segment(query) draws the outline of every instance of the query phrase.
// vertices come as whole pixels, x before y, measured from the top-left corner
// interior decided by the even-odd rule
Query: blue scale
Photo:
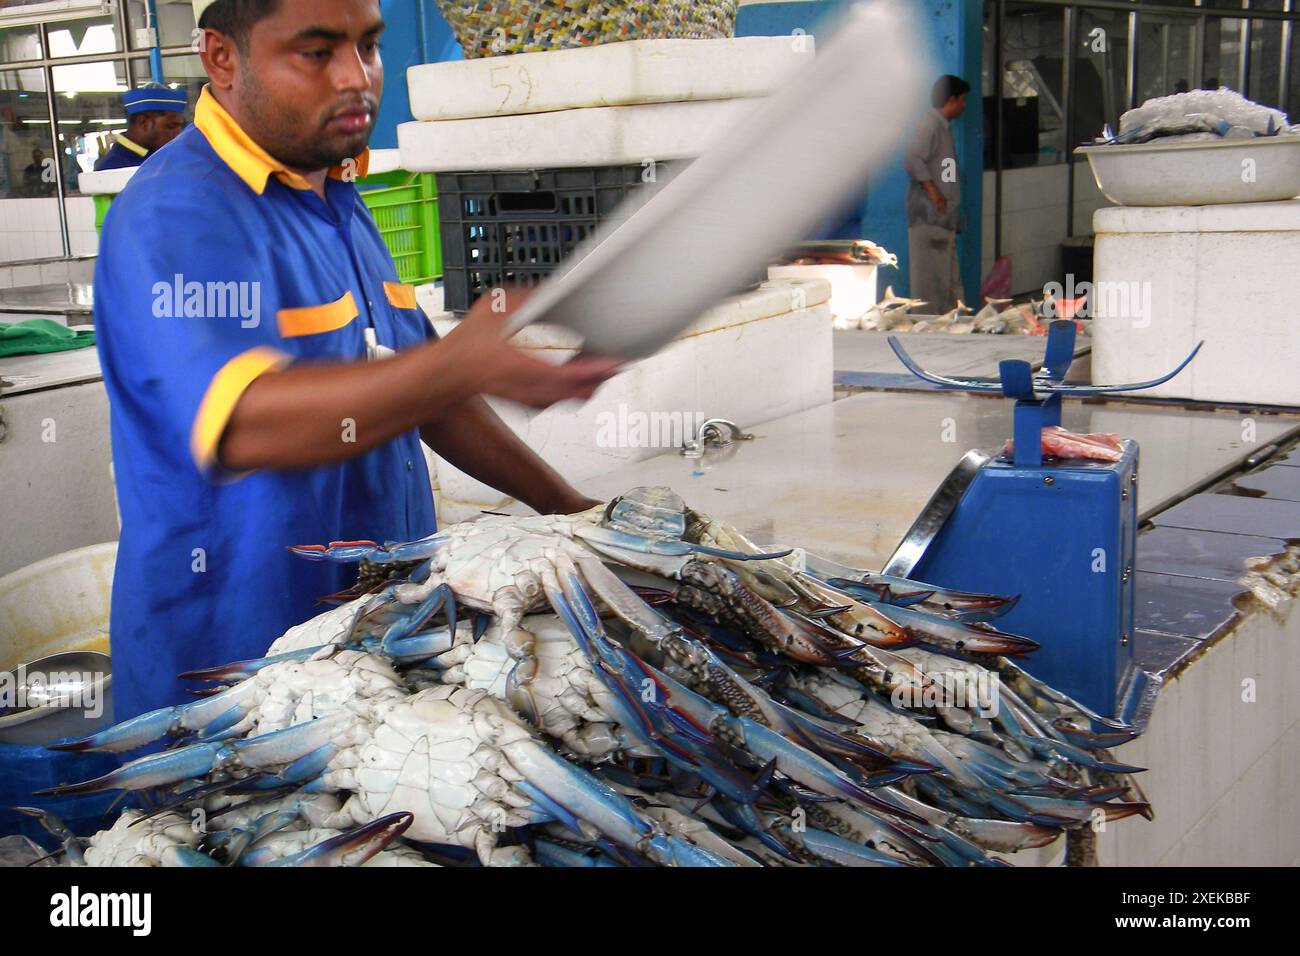
[[[1200,345],[1170,374],[1149,382],[1115,386],[1067,385],[1063,379],[1073,360],[1076,324],[1057,320],[1050,325],[1042,371],[1036,374],[1025,360],[1002,360],[998,379],[953,379],[920,369],[893,335],[887,341],[910,372],[945,389],[982,393],[998,392],[1014,400],[1014,455],[998,457],[970,451],[940,486],[883,570],[887,573],[962,591],[1020,595],[1019,603],[995,622],[999,630],[1031,638],[1042,645],[1022,663],[1026,670],[1101,715],[1127,722],[1145,690],[1145,674],[1133,666],[1133,642],[1139,450],[1135,441],[1125,441],[1120,461],[1043,460],[1041,429],[1061,424],[1061,399],[1147,389],[1171,380],[1197,355]]]

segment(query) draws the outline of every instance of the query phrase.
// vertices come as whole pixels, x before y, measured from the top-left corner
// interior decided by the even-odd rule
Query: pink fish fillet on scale
[[[1075,434],[1060,426],[1053,426],[1042,429],[1042,454],[1064,459],[1086,459],[1106,461],[1118,461],[1122,456],[1122,440],[1118,434],[1104,433]],[[1014,440],[1007,440],[1003,450],[1003,455],[1011,455],[1014,451]]]

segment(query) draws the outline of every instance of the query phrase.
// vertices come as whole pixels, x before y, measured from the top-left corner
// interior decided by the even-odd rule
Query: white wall
[[[0,263],[59,257],[63,255],[60,233],[57,200],[52,198],[0,199]],[[97,253],[98,239],[94,225],[94,206],[92,197],[75,196],[67,200],[67,212],[72,255],[76,256],[93,255]]]
[[[1009,170],[1003,172],[1003,191],[1002,254],[1012,257],[1013,293],[1040,291],[1047,282],[1062,281],[1060,244],[1066,237],[1068,166],[1057,164]],[[1110,204],[1098,190],[1088,163],[1074,163],[1075,187],[1074,230],[1075,236],[1092,234],[1092,216],[1096,209]],[[985,171],[983,187],[983,251],[982,274],[987,275],[994,263],[996,207],[995,172]]]

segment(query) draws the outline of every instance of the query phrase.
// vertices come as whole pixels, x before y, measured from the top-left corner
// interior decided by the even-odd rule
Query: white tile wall
[[[829,305],[821,303],[806,309],[724,325],[682,338],[657,355],[630,368],[602,387],[593,400],[579,407],[565,406],[534,413],[510,404],[492,402],[508,425],[567,478],[577,484],[631,462],[671,452],[672,448],[600,447],[597,440],[604,415],[616,421],[620,404],[633,414],[680,412],[682,421],[699,413],[727,418],[748,427],[831,401],[833,369]],[[507,507],[509,500],[444,462],[438,460],[435,497],[440,525],[466,519],[486,509]],[[553,348],[541,349],[561,359],[572,353]]]
[[[49,198],[35,199],[0,199],[0,263],[59,257],[63,255],[57,201]],[[97,253],[98,239],[95,231],[93,198],[87,196],[69,198],[65,206],[73,255],[93,255]]]
[[[1047,282],[1062,281],[1060,243],[1066,238],[1067,196],[1067,165],[1060,164],[1003,171],[1002,254],[1012,256],[1013,292],[1020,293],[1040,290]],[[1097,209],[1111,204],[1099,192],[1087,164],[1074,164],[1075,186],[1074,235],[1092,234],[1092,214]],[[994,172],[984,172],[984,207],[982,212],[983,254],[982,273],[986,275],[995,262],[996,193]]]

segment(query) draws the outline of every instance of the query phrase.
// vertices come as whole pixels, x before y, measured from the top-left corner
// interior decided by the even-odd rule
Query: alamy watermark
[[[73,671],[28,672],[26,665],[20,665],[16,672],[0,672],[0,713],[47,707],[84,710],[86,717],[95,718],[102,716],[104,707],[103,692],[104,673]]]
[[[255,328],[261,323],[261,307],[260,282],[254,281],[187,281],[177,272],[171,282],[159,281],[153,285],[153,315],[158,318],[212,318],[219,319],[238,318],[242,328]]]
[[[1073,318],[1094,318],[1099,315],[1111,321],[1130,321],[1135,329],[1149,328],[1153,317],[1151,283],[1140,281],[1087,281],[1077,282],[1072,274],[1066,276],[1066,283],[1052,282],[1042,287],[1046,301],[1059,303],[1084,298],[1074,311]]]
[[[999,711],[1000,691],[1000,675],[990,671],[971,671],[961,669],[927,673],[927,682],[922,688],[909,684],[896,687],[891,694],[891,701],[896,708],[921,709],[956,708],[972,710],[985,719],[996,717]]]
[[[687,411],[647,411],[631,409],[626,403],[620,403],[615,411],[601,411],[596,417],[596,445],[603,448],[679,448],[698,434],[701,427],[708,419],[704,413]]]

